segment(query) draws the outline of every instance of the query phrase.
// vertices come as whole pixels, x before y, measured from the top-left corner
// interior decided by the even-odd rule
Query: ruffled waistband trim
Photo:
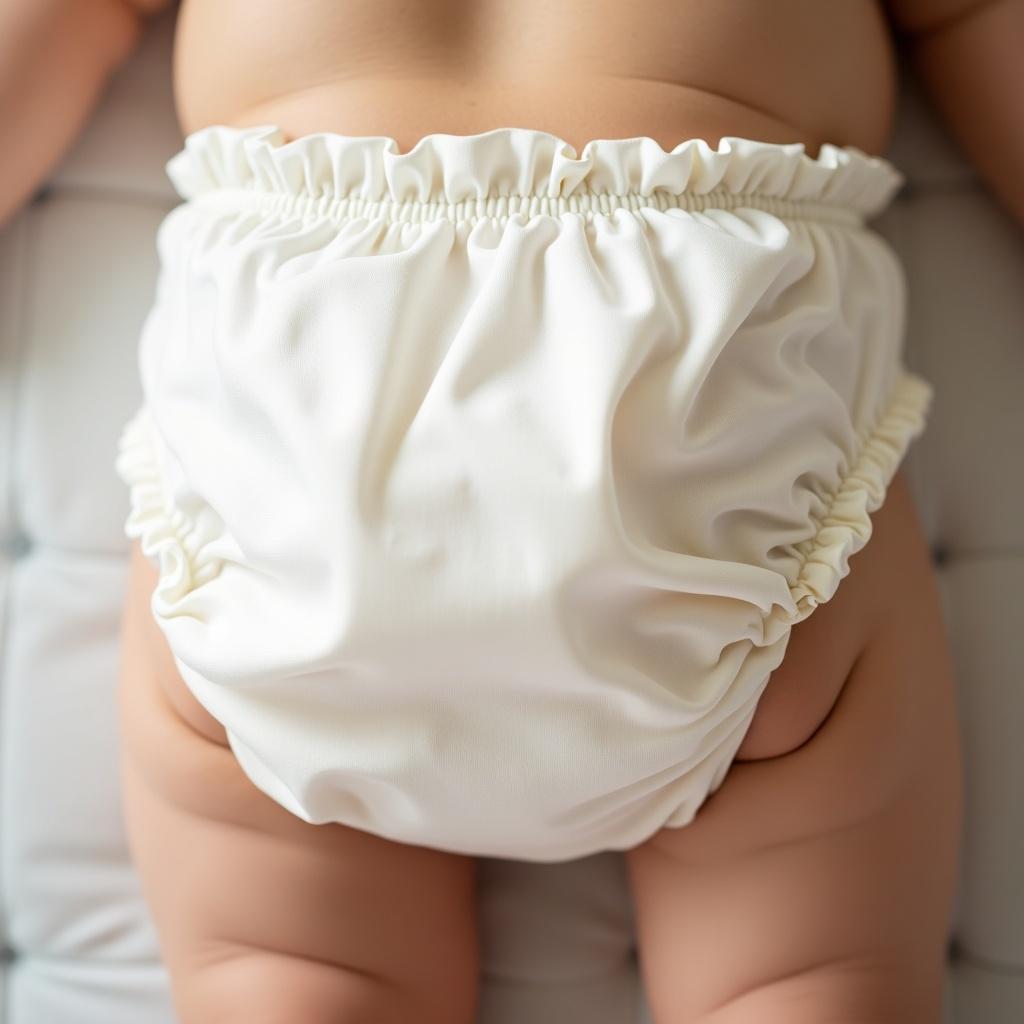
[[[839,208],[862,220],[881,213],[905,181],[904,175],[885,158],[869,155],[853,146],[821,145],[818,158],[809,157],[802,142],[772,143],[725,135],[714,149],[702,138],[685,139],[668,152],[650,136],[588,140],[579,155],[567,140],[542,130],[506,126],[468,136],[434,132],[421,137],[408,152],[400,152],[396,139],[386,136],[352,136],[329,132],[310,133],[287,142],[281,129],[273,125],[242,127],[214,124],[187,135],[183,149],[166,163],[167,174],[180,196],[187,201],[215,190],[241,190],[322,202],[388,203],[432,208],[441,215],[454,204],[478,203],[481,214],[498,202],[505,212],[555,212],[575,208],[630,205],[630,197],[693,196],[693,202],[670,202],[664,205],[737,207],[742,197]],[[609,205],[608,196],[625,201]]]

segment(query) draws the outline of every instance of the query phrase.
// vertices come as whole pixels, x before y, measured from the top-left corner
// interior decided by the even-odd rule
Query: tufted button
[[[45,184],[34,193],[31,198],[31,203],[37,205],[45,202],[51,197],[53,190],[52,186],[48,184]]]
[[[8,535],[3,544],[4,549],[10,559],[14,560],[24,557],[32,547],[32,542],[30,537],[22,531],[17,531]]]
[[[932,545],[930,550],[932,562],[936,566],[943,566],[949,559],[949,552],[948,548],[941,544],[937,543]]]

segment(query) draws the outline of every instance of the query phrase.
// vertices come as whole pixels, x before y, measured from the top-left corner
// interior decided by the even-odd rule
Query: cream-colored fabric
[[[132,494],[126,529],[161,570],[151,609],[193,694],[226,728],[233,752],[254,784],[303,820],[351,825],[395,840],[472,854],[552,862],[635,845],[663,826],[685,826],[723,779],[794,625],[834,595],[911,440],[922,431],[933,388],[902,365],[906,283],[894,252],[866,222],[887,205],[904,178],[892,164],[851,147],[783,145],[727,136],[716,147],[692,138],[667,151],[649,137],[591,140],[580,152],[543,130],[503,128],[475,135],[428,134],[404,154],[392,138],[318,133],[287,142],[275,126],[213,126],[191,134],[166,169],[184,201],[160,224],[158,292],[139,341],[143,404],[121,435],[116,467]]]

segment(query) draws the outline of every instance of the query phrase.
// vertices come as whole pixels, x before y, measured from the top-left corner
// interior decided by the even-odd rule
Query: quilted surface
[[[0,906],[4,945],[3,1024],[167,1024],[175,1019],[155,937],[127,851],[119,803],[115,689],[119,619],[127,571],[126,494],[112,467],[117,433],[140,399],[135,358],[137,335],[153,294],[156,272],[155,229],[176,200],[162,165],[180,146],[170,91],[171,18],[153,22],[137,55],[111,81],[101,107],[51,181],[0,233]],[[932,543],[953,643],[968,786],[963,862],[950,952],[946,1024],[1010,1024],[1024,1019],[1024,704],[1019,678],[1024,659],[1024,477],[1020,452],[1024,449],[1024,235],[985,191],[906,76],[891,159],[908,174],[908,185],[876,225],[897,248],[908,274],[910,313],[907,361],[937,388],[930,426],[905,463]],[[634,953],[632,912],[621,855],[610,853],[555,865],[486,860],[481,867],[481,904],[484,968],[481,1024],[544,1024],[580,1019],[599,1024],[648,1024]]]

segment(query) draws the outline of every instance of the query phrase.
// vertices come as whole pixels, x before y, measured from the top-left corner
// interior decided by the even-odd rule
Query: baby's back
[[[895,58],[885,12],[876,0],[823,4],[816,0],[658,0],[428,0],[312,0],[284,5],[274,0],[183,0],[177,35],[174,85],[182,128],[186,133],[212,123],[244,124],[277,123],[289,137],[316,131],[395,136],[404,152],[427,132],[471,133],[506,125],[540,128],[559,134],[579,149],[589,138],[650,135],[669,149],[686,137],[702,136],[714,145],[721,134],[732,134],[779,142],[804,141],[814,155],[822,142],[856,145],[870,153],[883,152],[890,136],[896,91]]]

